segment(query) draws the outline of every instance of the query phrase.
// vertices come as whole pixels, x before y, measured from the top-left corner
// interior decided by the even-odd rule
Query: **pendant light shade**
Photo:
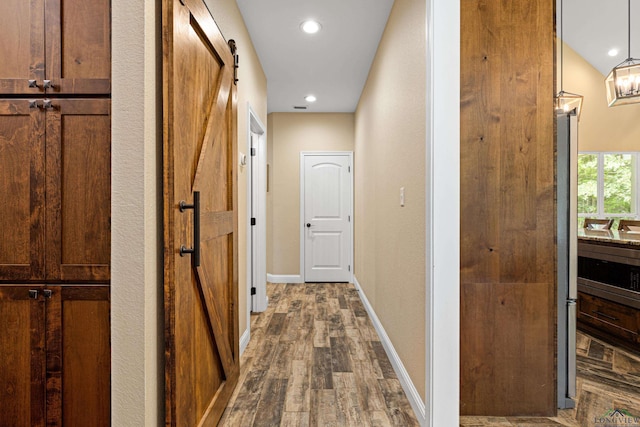
[[[564,43],[563,34],[563,1],[561,0],[560,5],[560,37],[561,41],[560,48],[560,90],[556,95],[554,100],[556,113],[563,113],[568,114],[575,110],[575,113],[579,121],[583,98],[584,96],[564,91],[563,88],[563,47]]]
[[[555,105],[556,113],[569,113],[574,110],[575,110],[577,116],[580,117],[581,109],[582,105],[583,97],[582,95],[575,94],[561,90],[555,97]]]
[[[640,60],[629,58],[617,66],[610,72],[605,81],[607,94],[608,106],[614,106],[636,103],[640,102]]]
[[[631,39],[631,12],[630,8],[631,2],[632,1],[628,0],[628,57],[626,60],[614,67],[605,80],[605,84],[607,93],[608,107],[636,103],[640,103],[640,59],[635,59],[631,57],[631,49],[630,45]]]

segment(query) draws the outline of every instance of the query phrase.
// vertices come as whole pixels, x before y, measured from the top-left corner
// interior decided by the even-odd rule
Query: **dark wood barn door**
[[[237,305],[237,233],[236,90],[234,78],[234,56],[202,0],[165,0],[163,4],[163,39],[164,217],[164,264],[166,367],[166,424],[172,426],[205,426],[216,425],[237,382],[239,370],[239,347]]]

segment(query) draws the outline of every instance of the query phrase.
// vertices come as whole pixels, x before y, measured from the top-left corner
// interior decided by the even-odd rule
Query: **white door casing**
[[[249,125],[247,137],[247,147],[249,152],[247,158],[247,286],[247,298],[248,302],[247,319],[247,329],[250,324],[250,312],[261,312],[266,310],[268,303],[266,291],[266,179],[267,148],[266,129],[249,104],[248,107],[248,121]],[[252,218],[255,218],[255,225],[252,225]],[[255,294],[251,295],[253,287]]]
[[[352,152],[302,152],[301,159],[301,267],[305,282],[352,282],[352,255],[353,250],[352,203],[353,188],[352,171]]]

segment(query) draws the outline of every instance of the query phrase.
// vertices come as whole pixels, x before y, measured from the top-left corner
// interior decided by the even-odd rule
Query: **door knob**
[[[307,223],[306,226],[308,228],[310,228],[312,225],[309,223]]]

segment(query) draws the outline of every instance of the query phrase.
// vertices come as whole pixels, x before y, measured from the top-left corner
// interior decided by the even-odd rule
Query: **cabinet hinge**
[[[252,156],[256,156],[256,149],[252,147],[250,150],[250,155]]]
[[[256,287],[251,287],[251,295],[256,295]]]
[[[251,218],[251,226],[255,226],[256,224],[256,218]]]
[[[351,220],[351,218],[349,214],[348,216],[348,222],[352,221]]]
[[[350,264],[348,267],[348,271],[351,271],[351,267]]]
[[[351,166],[348,166],[348,171],[350,174],[351,170]]]

